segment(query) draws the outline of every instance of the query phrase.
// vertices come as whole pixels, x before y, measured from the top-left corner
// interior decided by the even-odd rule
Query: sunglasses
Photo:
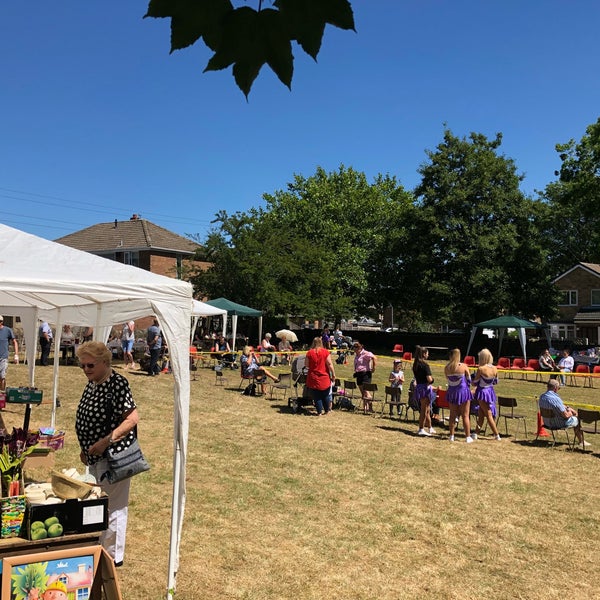
[[[97,363],[80,363],[79,366],[82,369],[86,369],[84,368],[91,369],[95,368],[96,364]]]

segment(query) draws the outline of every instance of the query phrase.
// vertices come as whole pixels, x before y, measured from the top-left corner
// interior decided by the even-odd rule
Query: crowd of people
[[[109,524],[101,540],[117,566],[123,565],[127,524],[130,479],[111,484],[103,475],[108,468],[107,455],[109,449],[123,451],[136,440],[139,415],[127,378],[112,368],[113,353],[106,344],[96,341],[87,341],[77,346],[76,355],[87,381],[76,411],[75,428],[80,448],[80,458],[109,497]],[[471,368],[462,361],[459,349],[452,349],[444,369],[447,402],[450,408],[448,438],[452,443],[456,439],[457,426],[462,422],[465,442],[470,444],[477,440],[486,421],[494,440],[501,440],[496,423],[498,411],[495,387],[498,382],[498,374],[491,351],[484,348],[478,354],[477,367]],[[539,397],[539,408],[551,411],[544,416],[544,425],[553,428],[572,428],[578,443],[586,445],[576,410],[565,405],[560,396],[561,378],[573,370],[573,360],[568,350],[563,351],[559,361],[555,362],[547,348],[540,356],[540,371],[550,372],[546,391]],[[310,392],[318,417],[332,413],[336,375],[331,348],[332,341],[328,330],[314,338],[305,356],[306,386]],[[429,353],[426,347],[416,346],[412,368],[411,392],[419,408],[418,436],[429,437],[436,433],[432,422],[438,390],[429,361]],[[360,341],[354,340],[351,347],[354,353],[353,369],[364,412],[373,412],[373,397],[369,388],[378,364],[378,357],[366,349]],[[252,347],[245,345],[241,357],[241,376],[250,377],[262,384],[268,380],[277,383],[280,378],[263,364]],[[405,383],[405,369],[402,359],[396,358],[387,379],[392,390],[391,417],[394,404],[400,416],[400,401]],[[4,387],[9,343],[13,343],[15,356],[18,361],[18,344],[11,329],[5,326],[0,315],[0,390]],[[147,332],[147,342],[150,354],[148,375],[155,374],[160,350],[164,343],[158,319],[154,318]],[[132,352],[136,323],[129,321],[122,326],[121,341],[125,370],[134,365]],[[218,335],[216,347],[224,354],[232,352],[224,336]],[[42,321],[39,330],[40,339],[51,340],[52,330]],[[282,339],[278,350],[291,355],[294,350],[288,339]],[[271,352],[275,351],[269,334],[265,334],[261,347]],[[471,414],[475,411],[477,415],[475,431],[471,431]]]

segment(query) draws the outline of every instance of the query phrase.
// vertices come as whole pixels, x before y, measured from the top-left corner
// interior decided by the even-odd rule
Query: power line
[[[118,215],[123,215],[128,218],[131,214],[131,210],[123,210],[123,208],[116,208],[103,205],[86,204],[86,206],[82,206],[80,201],[72,201],[56,196],[1,187],[0,190],[13,194],[19,194],[19,196],[15,196],[4,194],[0,194],[0,198],[29,202],[35,204],[41,204],[45,206],[52,206],[85,212],[106,214],[108,212]],[[148,213],[164,222],[179,224],[188,224],[194,226],[199,226],[206,228],[210,227],[210,221],[202,219],[194,219],[191,214],[184,217],[178,217],[171,214],[163,214],[152,211]],[[35,200],[31,198],[22,196],[30,196],[44,200]],[[46,200],[56,200],[60,202],[49,202]],[[107,222],[114,219],[108,218]],[[140,215],[140,210],[136,212]]]

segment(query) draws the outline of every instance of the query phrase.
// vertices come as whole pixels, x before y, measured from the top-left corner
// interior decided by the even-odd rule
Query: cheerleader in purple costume
[[[497,384],[497,369],[493,364],[493,357],[488,349],[484,349],[479,352],[478,359],[479,366],[473,382],[476,387],[474,398],[478,403],[477,418],[477,424],[475,432],[473,436],[476,440],[485,419],[487,419],[495,439],[499,440],[501,439],[497,428],[495,418],[497,414],[496,397],[495,391],[493,386]]]
[[[415,356],[412,369],[416,381],[416,385],[414,393],[416,399],[419,403],[420,407],[419,426],[418,435],[423,436],[430,436],[436,433],[431,424],[432,384],[434,380],[431,371],[430,367],[427,361],[428,357],[428,349],[417,345],[415,351]]]
[[[467,443],[472,443],[473,439],[470,435],[470,420],[469,411],[472,394],[470,388],[471,381],[469,367],[460,361],[460,349],[453,349],[450,353],[450,358],[444,369],[448,384],[447,399],[450,406],[450,420],[449,424],[450,436],[450,441],[454,441],[454,437],[457,419],[460,416],[462,420]]]

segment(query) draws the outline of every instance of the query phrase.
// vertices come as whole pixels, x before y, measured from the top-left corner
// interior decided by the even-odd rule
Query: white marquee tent
[[[36,349],[39,318],[48,321],[60,332],[63,323],[94,326],[94,338],[105,342],[113,325],[144,316],[156,314],[168,345],[174,379],[174,447],[172,514],[170,540],[169,568],[166,597],[170,599],[174,594],[179,558],[179,546],[185,503],[185,476],[189,418],[189,337],[193,306],[191,284],[150,273],[135,267],[121,264],[49,241],[0,224],[0,314],[20,317],[23,326],[30,377],[30,384],[34,386]],[[54,386],[58,380],[58,353],[55,353]]]
[[[198,321],[200,317],[222,316],[222,327],[223,335],[226,336],[227,314],[227,310],[219,308],[197,300],[193,300],[192,315],[192,324],[190,342],[192,342]]]

